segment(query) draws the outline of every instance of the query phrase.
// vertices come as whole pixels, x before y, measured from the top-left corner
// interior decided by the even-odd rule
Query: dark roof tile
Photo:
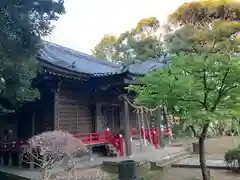
[[[93,56],[82,53],[62,46],[46,41],[43,42],[43,47],[40,51],[39,54],[39,58],[50,63],[59,67],[66,68],[72,71],[86,74],[90,74],[98,76],[102,76],[109,75],[118,74],[122,73],[121,68],[121,66],[104,60],[99,59]]]
[[[136,75],[142,75],[146,73],[161,67],[165,64],[158,60],[148,60],[143,62],[130,65],[124,68],[122,65],[117,64],[104,60],[99,59],[93,56],[70,49],[47,41],[43,41],[43,46],[39,53],[39,58],[44,61],[58,67],[66,69],[76,73],[88,74],[94,76],[107,76],[125,73],[130,73]]]
[[[162,62],[158,60],[149,60],[139,63],[133,64],[128,67],[128,71],[133,74],[138,75],[143,75],[156,69],[163,67],[165,64]]]

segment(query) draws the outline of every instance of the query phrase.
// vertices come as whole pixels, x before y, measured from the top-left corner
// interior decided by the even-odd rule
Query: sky
[[[46,38],[47,40],[85,53],[91,54],[91,50],[100,40],[104,34],[111,34],[118,35],[121,33],[134,27],[140,19],[145,18],[152,17],[150,16],[156,17],[162,22],[166,19],[167,15],[172,12],[182,3],[187,0],[117,0],[65,0],[66,14],[60,17],[60,18],[55,24],[55,28],[50,36]]]

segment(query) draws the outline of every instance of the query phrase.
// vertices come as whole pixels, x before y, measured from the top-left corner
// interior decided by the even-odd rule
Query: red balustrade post
[[[151,140],[152,130],[146,130],[146,138],[150,143]]]
[[[124,150],[123,145],[123,138],[122,134],[119,134],[119,143],[118,141],[119,147],[118,146],[119,150],[118,148],[120,155],[120,156],[124,156],[124,152],[123,148]]]
[[[88,141],[92,143],[93,138],[92,137],[92,133],[90,133],[89,136],[88,140],[90,140]]]
[[[142,126],[141,128],[141,135],[144,139],[145,135],[145,130]]]
[[[105,132],[105,138],[106,140],[110,140],[110,138],[111,132],[109,128],[107,128]]]
[[[158,145],[157,138],[158,140],[157,135],[158,133],[156,128],[153,128],[152,131],[152,138],[153,146],[154,144],[155,148],[158,148]]]

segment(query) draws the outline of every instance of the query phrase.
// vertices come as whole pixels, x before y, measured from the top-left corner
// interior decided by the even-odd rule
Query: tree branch
[[[189,127],[192,131],[195,137],[199,138],[199,135],[197,134],[195,129],[193,125],[189,125]]]
[[[178,100],[188,102],[197,102],[201,104],[202,106],[203,104],[203,102],[199,100],[195,99],[185,99],[178,94],[174,92],[174,91],[170,89],[171,92],[176,96],[177,96]]]
[[[221,97],[227,93],[229,91],[237,87],[237,85],[233,85],[231,86],[227,86],[224,88],[223,89],[221,94],[223,95]]]
[[[224,93],[223,93],[225,88],[224,87],[225,81],[227,77],[230,70],[230,68],[228,67],[225,73],[223,78],[222,79],[220,88],[218,92],[218,95],[216,99],[212,108],[211,107],[211,112],[215,111],[216,108],[222,97]],[[226,90],[225,92],[227,92]]]
[[[206,73],[206,69],[204,66],[204,70],[203,74],[204,72],[203,77],[204,91],[204,100],[203,104],[205,109],[208,110],[207,103],[207,99],[209,91],[207,87],[207,80]]]

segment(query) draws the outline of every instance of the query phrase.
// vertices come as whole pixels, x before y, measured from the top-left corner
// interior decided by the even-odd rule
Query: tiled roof
[[[39,53],[39,59],[50,64],[59,68],[63,68],[75,73],[86,74],[93,76],[107,76],[119,74],[128,73],[138,75],[142,75],[148,72],[163,66],[163,63],[157,60],[148,60],[141,63],[133,64],[127,67],[123,68],[123,66],[112,63],[105,60],[102,60],[90,55],[73,50],[47,41],[43,41],[43,46]]]
[[[40,51],[39,54],[39,58],[53,65],[67,69],[73,72],[88,74],[96,76],[101,76],[118,74],[122,73],[121,68],[121,66],[110,62],[99,59],[93,56],[88,55],[71,49],[55,44],[50,42],[44,41],[43,47]]]
[[[164,63],[158,60],[147,60],[143,62],[130,65],[128,68],[129,73],[137,75],[143,75],[156,69],[160,68],[165,65]]]

